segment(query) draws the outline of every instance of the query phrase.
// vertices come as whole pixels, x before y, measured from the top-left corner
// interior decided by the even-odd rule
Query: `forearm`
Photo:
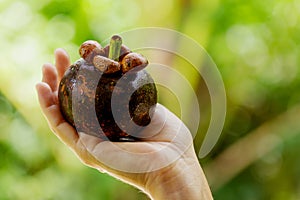
[[[150,197],[154,200],[163,200],[167,199],[180,200],[186,199],[193,200],[208,200],[213,199],[212,195],[205,177],[203,172],[198,161],[196,157],[191,159],[185,159],[177,161],[176,164],[170,166],[158,172],[153,174],[154,178],[148,184],[148,193]]]

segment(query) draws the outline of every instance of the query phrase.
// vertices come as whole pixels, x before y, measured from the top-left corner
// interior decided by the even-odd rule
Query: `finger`
[[[163,141],[168,142],[172,141],[176,134],[180,129],[180,127],[184,126],[183,122],[178,118],[174,114],[161,104],[157,104],[153,116],[152,116],[150,124],[146,126],[140,134],[144,137],[140,138],[144,141],[144,140],[149,141]]]
[[[50,86],[44,83],[38,83],[36,86],[36,88],[38,92],[38,96],[41,107],[41,108],[52,128],[59,126],[59,124],[64,122],[65,121],[61,114],[60,109],[56,100],[54,100],[54,95],[51,91]]]
[[[65,50],[60,48],[59,48],[55,50],[55,63],[58,74],[58,81],[60,81],[63,76],[65,72],[68,68],[70,65],[70,60],[69,56]]]
[[[77,142],[78,138],[77,132],[76,131],[70,124],[65,121],[62,115],[59,107],[57,103],[53,99],[53,94],[51,91],[50,86],[45,83],[37,83],[36,88],[38,93],[38,97],[41,107],[42,110],[49,124],[49,125],[54,132],[56,136],[57,136],[66,144],[72,148],[74,148]]]
[[[54,130],[55,131],[55,135],[64,143],[68,146],[75,151],[76,151],[77,146],[79,138],[78,134],[75,128],[71,126],[68,122],[64,121],[60,121],[62,122],[58,124]]]
[[[192,144],[193,140],[192,136],[189,130],[181,120],[174,114],[162,105],[157,104],[155,111],[150,123],[141,133],[143,138],[140,139],[144,142],[166,142],[171,143],[176,146],[180,149],[184,149]],[[150,136],[146,138],[145,136]]]
[[[97,137],[89,135],[85,133],[81,132],[78,133],[81,144],[83,144],[86,149],[91,152],[95,147],[96,145],[103,141],[103,140]]]
[[[57,72],[55,68],[54,68],[52,64],[48,63],[46,64],[44,64],[42,70],[43,76],[42,81],[48,84],[53,92],[56,91],[57,91]]]
[[[57,103],[53,96],[53,93],[51,88],[47,83],[43,82],[36,84],[36,88],[38,95],[39,102],[41,106],[42,110],[53,105]]]
[[[163,106],[159,104],[155,105],[157,106],[150,108],[155,110],[151,118],[151,122],[147,126],[143,127],[142,131],[137,133],[135,136],[139,138],[139,139],[146,140],[146,141],[154,137],[155,135],[160,134],[164,127],[167,119],[167,109]]]

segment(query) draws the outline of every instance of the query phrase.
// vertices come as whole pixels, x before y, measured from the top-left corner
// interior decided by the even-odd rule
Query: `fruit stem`
[[[119,61],[119,59],[122,43],[122,38],[120,36],[116,35],[112,36],[112,37],[110,41],[109,54],[109,59],[111,59],[115,61]]]

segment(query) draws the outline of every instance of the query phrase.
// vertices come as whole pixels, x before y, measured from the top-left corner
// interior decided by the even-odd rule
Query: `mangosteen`
[[[82,132],[99,137],[105,140],[118,141],[135,141],[139,140],[139,133],[150,123],[157,100],[157,92],[155,84],[152,78],[145,68],[148,64],[147,59],[140,54],[131,51],[129,48],[122,44],[122,38],[116,35],[111,38],[110,44],[103,48],[97,41],[90,40],[83,43],[79,50],[81,58],[71,65],[64,75],[59,85],[58,96],[61,111],[66,121],[76,128],[77,132]]]

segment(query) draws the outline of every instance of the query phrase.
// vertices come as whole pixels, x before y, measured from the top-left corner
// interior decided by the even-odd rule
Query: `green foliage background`
[[[78,46],[87,39],[102,41],[114,34],[134,28],[151,26],[169,28],[179,31],[193,38],[206,49],[217,65],[223,78],[227,94],[227,117],[222,136],[214,150],[205,158],[200,160],[207,174],[215,199],[270,199],[287,200],[300,199],[300,122],[300,95],[299,91],[300,85],[300,2],[296,0],[261,1],[215,0],[207,1],[185,0],[136,0],[130,1],[86,0],[28,0],[24,1],[10,0],[0,0],[0,169],[0,200],[51,199],[148,199],[141,192],[106,175],[83,166],[75,156],[50,131],[40,111],[34,86],[41,78],[41,65],[46,62],[53,62],[53,52],[59,46],[69,51],[72,62],[78,58]],[[178,105],[167,100],[168,94],[160,93],[160,102],[176,112]],[[205,90],[201,89],[203,84],[199,78],[196,82],[200,99],[205,97]],[[195,148],[199,150],[203,135],[195,139]],[[209,112],[200,117],[205,121],[209,121]],[[204,122],[201,132],[207,128]]]

